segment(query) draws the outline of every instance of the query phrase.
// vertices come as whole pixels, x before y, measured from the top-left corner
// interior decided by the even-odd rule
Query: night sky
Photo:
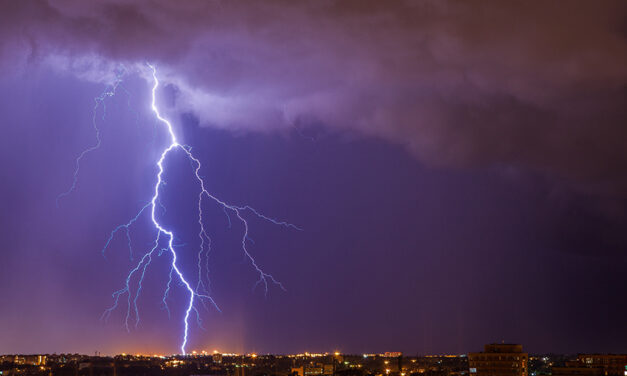
[[[157,101],[179,137],[203,163],[201,173],[213,194],[233,204],[249,204],[265,214],[300,226],[302,231],[276,226],[250,216],[250,250],[261,266],[287,288],[253,289],[257,276],[240,249],[242,226],[234,221],[231,227],[219,206],[206,204],[206,225],[213,242],[210,257],[211,294],[223,312],[199,307],[203,330],[192,320],[189,350],[276,353],[340,351],[347,353],[402,351],[407,354],[466,353],[494,341],[521,343],[530,352],[627,352],[627,25],[627,2],[623,1],[267,1],[0,1],[0,253],[0,353],[120,352],[178,353],[186,291],[174,283],[169,302],[171,318],[161,303],[170,261],[165,253],[148,268],[139,302],[141,321],[128,332],[124,329],[125,299],[106,323],[99,319],[139,256],[150,248],[154,234],[148,217],[140,217],[132,231],[135,259],[131,261],[124,234],[119,232],[103,256],[102,249],[112,229],[130,219],[152,197],[158,156],[168,140],[150,108],[151,79],[146,63],[155,64],[162,82]],[[181,268],[194,277],[198,252],[197,186],[190,163],[177,153],[166,161],[163,222],[176,229]],[[76,190],[55,205],[56,197],[71,186],[76,156],[96,142],[92,121],[95,99],[123,72],[123,85],[95,111],[103,145],[82,160]]]

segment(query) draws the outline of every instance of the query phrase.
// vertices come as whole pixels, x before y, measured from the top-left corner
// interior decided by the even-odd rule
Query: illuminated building
[[[401,356],[402,356],[402,352],[386,352],[380,355],[383,357],[385,357],[389,358],[394,357],[392,358],[397,358]]]
[[[565,366],[561,367],[552,367],[551,372],[552,376],[603,376],[604,374],[602,368],[585,366],[585,365],[578,361],[568,361]]]
[[[304,365],[300,367],[293,368],[290,370],[294,373],[299,376],[311,376],[330,375],[334,375],[334,368],[333,364],[325,364],[313,363],[315,364]]]
[[[567,375],[592,375],[615,376],[623,376],[627,375],[627,354],[579,354],[576,362],[569,362],[568,367],[555,367],[554,369],[558,372],[572,372]],[[570,368],[568,369],[560,369],[562,368]]]
[[[222,363],[222,354],[218,353],[214,353],[212,356],[212,358],[213,362],[218,364]]]
[[[528,354],[523,352],[522,345],[510,344],[489,344],[484,346],[484,352],[476,353],[469,353],[468,356],[469,369],[471,376],[520,376],[527,375],[528,358]]]
[[[623,354],[580,354],[578,357],[578,361],[583,364],[590,367],[599,367],[603,369],[603,374],[606,376],[619,376],[627,375],[627,355]]]

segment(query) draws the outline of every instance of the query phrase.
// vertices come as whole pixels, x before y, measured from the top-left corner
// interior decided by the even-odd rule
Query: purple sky
[[[160,1],[142,2],[23,1],[0,3],[0,152],[2,261],[0,268],[0,352],[178,352],[184,290],[176,287],[171,297],[172,319],[159,304],[167,278],[167,257],[157,258],[147,274],[140,302],[142,322],[128,334],[123,327],[125,306],[104,323],[98,319],[132,266],[123,235],[117,236],[104,258],[100,251],[111,229],[132,217],[153,192],[155,161],[166,139],[151,111],[146,61],[157,65],[163,84],[158,100],[183,142],[193,147],[211,191],[228,202],[252,205],[269,215],[298,224],[302,233],[251,220],[252,251],[263,268],[282,281],[288,290],[251,291],[256,278],[237,245],[242,228],[230,228],[220,208],[206,208],[213,245],[211,256],[212,295],[224,312],[202,312],[204,331],[193,325],[189,350],[284,352],[307,351],[457,353],[479,350],[484,343],[503,340],[521,343],[531,352],[625,352],[626,231],[627,159],[627,5],[622,1],[556,3],[500,2],[282,2]],[[164,221],[178,230],[182,267],[193,273],[198,244],[194,200],[197,193],[188,161],[174,157],[168,163]],[[124,91],[106,101],[106,116],[97,111],[103,146],[83,159],[76,191],[55,206],[55,198],[71,184],[75,157],[96,140],[91,124],[95,98],[111,83],[118,68],[125,67]],[[135,250],[144,252],[151,243],[149,220],[143,217],[133,230]]]

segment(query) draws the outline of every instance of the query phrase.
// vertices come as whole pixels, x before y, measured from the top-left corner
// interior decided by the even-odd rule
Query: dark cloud
[[[421,160],[434,165],[452,166],[506,164],[549,173],[591,191],[623,196],[627,191],[625,144],[627,140],[627,40],[626,36],[627,4],[623,1],[524,2],[402,1],[231,2],[217,1],[118,1],[96,2],[68,1],[19,1],[0,4],[2,67],[37,63],[54,57],[82,75],[106,64],[156,62],[169,82],[178,86],[177,110],[195,112],[203,125],[242,130],[267,130],[311,123],[354,130],[404,145]]]

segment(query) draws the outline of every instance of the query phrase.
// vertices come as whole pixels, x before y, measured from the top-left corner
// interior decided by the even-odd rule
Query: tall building
[[[471,376],[526,376],[528,371],[528,354],[523,352],[522,345],[512,344],[489,344],[484,346],[484,352],[468,354],[469,370]]]

